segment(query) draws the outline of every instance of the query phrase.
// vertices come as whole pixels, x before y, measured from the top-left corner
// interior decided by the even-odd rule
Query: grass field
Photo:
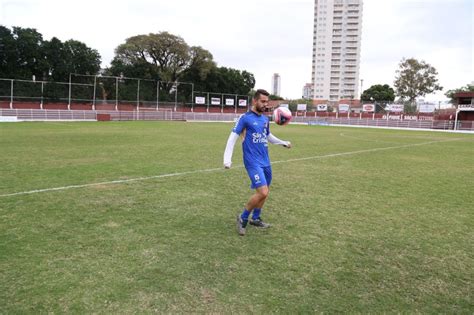
[[[474,205],[472,196],[474,184],[474,135],[430,132],[306,126],[272,126],[272,132],[280,138],[293,141],[294,149],[270,146],[274,177],[271,193],[262,214],[274,226],[265,232],[249,228],[246,237],[238,237],[233,220],[252,192],[242,163],[239,145],[235,148],[233,169],[222,170],[222,154],[232,125],[223,123],[146,122],[70,123],[0,123],[0,313],[190,313],[383,313],[443,313],[472,314],[474,310]]]

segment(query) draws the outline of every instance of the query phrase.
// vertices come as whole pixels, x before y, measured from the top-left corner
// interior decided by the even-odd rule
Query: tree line
[[[252,73],[242,70],[219,66],[214,60],[211,52],[199,46],[190,46],[181,37],[165,32],[154,33],[134,36],[126,39],[124,43],[117,46],[114,57],[109,67],[101,69],[101,57],[98,51],[79,41],[71,39],[64,42],[55,37],[50,40],[44,40],[42,34],[33,28],[12,27],[12,30],[0,24],[0,78],[23,80],[33,80],[63,82],[69,82],[71,73],[87,75],[97,75],[146,79],[164,82],[158,86],[164,95],[172,92],[176,82],[193,82],[195,91],[207,91],[242,95],[246,95],[255,87],[255,79]],[[101,85],[103,95],[115,95],[112,84]],[[127,95],[127,84],[125,80],[120,92]],[[135,88],[130,83],[128,94],[135,93]]]
[[[13,27],[11,31],[8,27],[0,26],[0,78],[31,80],[58,81],[64,82],[68,81],[69,73],[97,74],[100,70],[101,58],[97,51],[88,47],[83,43],[72,39],[64,42],[55,37],[50,40],[44,40],[42,35],[36,29],[30,28]]]

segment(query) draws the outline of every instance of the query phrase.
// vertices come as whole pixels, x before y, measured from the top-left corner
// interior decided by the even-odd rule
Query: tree
[[[399,70],[396,71],[397,75],[394,83],[397,94],[403,99],[407,98],[410,103],[414,104],[416,98],[443,89],[437,82],[438,82],[437,76],[438,74],[435,68],[423,61],[419,61],[413,58],[407,59],[403,58],[399,65]]]
[[[199,46],[194,46],[189,49],[190,56],[190,60],[188,68],[184,71],[183,76],[183,81],[198,82],[205,82],[209,74],[216,66],[212,54],[208,51]]]
[[[1,26],[0,31],[0,73],[2,77],[17,79],[26,79],[30,80],[33,76],[41,80],[45,69],[47,68],[43,57],[41,48],[44,41],[41,34],[34,29],[29,28],[13,27],[12,31],[5,27]]]
[[[255,87],[255,82],[256,84],[255,78],[253,74],[244,70],[243,70],[241,74],[243,78],[244,85],[243,90],[242,92],[246,91],[245,92],[240,94],[245,94],[247,93]]]
[[[63,43],[55,37],[48,41],[43,40],[42,35],[34,29],[29,28],[13,27],[12,31],[5,27],[0,26],[0,77],[16,79],[22,79],[31,80],[33,76],[38,80],[68,81],[69,73],[90,74],[96,74],[100,69],[101,59],[99,53],[95,50],[88,47],[83,43],[73,40],[69,40]]]
[[[12,75],[15,71],[17,65],[16,61],[17,59],[16,46],[16,42],[10,29],[0,25],[0,77],[5,78],[12,78]]]
[[[364,90],[361,96],[361,102],[373,102],[376,104],[384,104],[380,106],[376,106],[376,112],[382,112],[385,104],[389,103],[394,101],[395,97],[395,91],[389,85],[385,84],[384,85],[376,84],[378,85],[373,85],[368,89]]]
[[[125,43],[118,46],[116,50],[116,55],[114,59],[115,64],[131,65],[144,67],[148,69],[145,74],[149,79],[159,79],[162,81],[176,82],[180,78],[184,70],[188,68],[192,59],[189,47],[181,37],[173,35],[167,32],[162,32],[155,34],[143,35],[139,35],[128,38]]]
[[[46,41],[43,45],[43,50],[44,56],[48,66],[47,72],[43,75],[54,81],[64,82],[67,81],[70,71],[68,64],[66,55],[66,51],[64,45],[60,40],[55,37],[53,37],[50,41]]]
[[[283,100],[285,99],[277,95],[271,94],[269,96],[269,100]]]
[[[474,84],[469,84],[467,85],[456,89],[448,90],[445,94],[446,97],[450,98],[450,102],[453,104],[455,104],[457,100],[456,100],[454,96],[456,93],[463,92],[474,92]]]
[[[361,101],[366,102],[374,101],[378,102],[383,103],[393,102],[395,98],[395,91],[389,85],[385,84],[384,85],[376,84],[378,85],[373,85],[368,89],[364,90],[361,96]]]
[[[206,81],[201,83],[204,91],[218,92],[223,93],[236,94],[243,95],[247,95],[250,90],[255,86],[255,80],[253,74],[246,71],[241,71],[236,69],[223,67],[216,67],[211,70]]]
[[[50,41],[43,42],[42,50],[47,67],[43,76],[44,80],[59,82],[68,82],[71,73],[93,75],[99,73],[101,60],[99,53],[95,50],[88,47],[84,44],[78,41],[73,40],[69,40],[63,43],[54,36]],[[46,85],[44,93],[51,99],[59,99],[62,92],[57,89],[55,85]],[[75,88],[75,97],[84,98],[90,97],[87,89]]]
[[[65,56],[68,68],[70,73],[85,74],[93,75],[98,73],[100,69],[101,61],[101,57],[97,50],[90,48],[82,42],[71,39],[65,42],[64,41]]]
[[[174,81],[193,82],[195,91],[204,91],[245,95],[255,84],[255,79],[252,73],[224,67],[217,67],[210,52],[199,46],[189,46],[181,37],[165,32],[155,34],[139,35],[128,38],[125,43],[118,46],[116,50],[116,55],[107,73],[116,76],[122,74],[127,77],[137,77],[170,82],[166,86],[161,84],[161,89],[165,91],[159,95],[165,95],[172,90]]]
[[[212,59],[212,54],[206,50],[200,47],[189,47],[181,37],[165,32],[161,32],[156,34],[151,33],[147,35],[139,35],[128,38],[125,43],[118,46],[115,53],[116,55],[111,63],[111,67],[105,71],[108,75],[141,78],[161,81],[160,88],[160,99],[165,100],[173,92],[174,82],[181,81],[205,81],[208,74],[215,65]],[[130,91],[133,92],[133,87],[130,86]],[[189,95],[183,96],[188,99]],[[190,94],[191,90],[185,93]]]

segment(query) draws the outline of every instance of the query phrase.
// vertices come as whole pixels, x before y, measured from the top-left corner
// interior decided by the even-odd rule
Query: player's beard
[[[257,112],[260,113],[264,113],[266,108],[266,106],[262,105],[258,105],[258,103],[255,107]]]

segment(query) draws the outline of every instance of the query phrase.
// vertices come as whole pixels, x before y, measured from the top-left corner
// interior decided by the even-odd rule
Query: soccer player
[[[268,107],[269,93],[262,89],[258,89],[252,99],[252,106],[251,111],[241,115],[229,136],[224,154],[224,167],[227,169],[231,167],[233,150],[236,142],[241,134],[243,138],[243,159],[246,170],[251,181],[251,188],[255,189],[255,193],[251,196],[241,214],[237,216],[237,228],[239,235],[244,236],[248,224],[264,229],[270,227],[270,224],[264,222],[260,215],[264,204],[269,194],[269,189],[272,179],[272,171],[268,151],[268,142],[275,144],[281,145],[287,148],[291,148],[291,143],[279,139],[270,133],[269,126],[269,118],[263,114]],[[251,212],[253,216],[249,219]]]

